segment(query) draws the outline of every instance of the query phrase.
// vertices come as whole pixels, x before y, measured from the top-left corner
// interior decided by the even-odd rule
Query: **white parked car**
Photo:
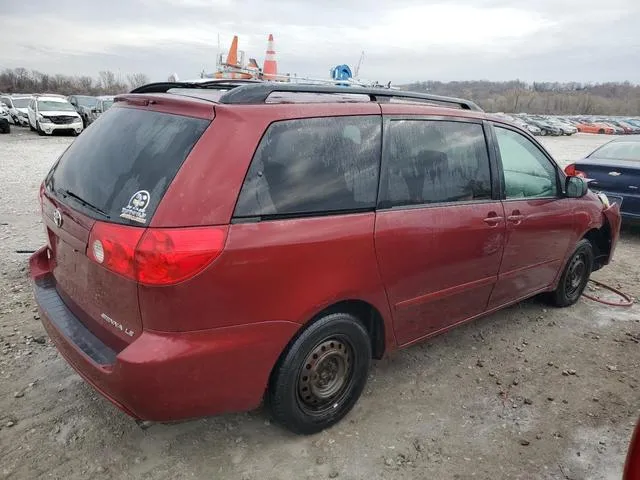
[[[81,118],[74,108],[64,97],[56,96],[42,96],[36,96],[31,99],[28,106],[28,111],[29,125],[32,130],[36,131],[41,135],[50,135],[55,131],[63,131],[77,135],[83,131],[83,123]]]
[[[4,104],[8,109],[12,121],[15,125],[28,126],[28,112],[27,108],[31,96],[24,96],[2,95],[0,98],[0,103]]]

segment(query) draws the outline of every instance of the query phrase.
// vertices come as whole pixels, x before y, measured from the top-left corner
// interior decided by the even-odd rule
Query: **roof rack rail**
[[[386,99],[395,98],[411,99],[444,104],[457,107],[462,109],[483,112],[481,108],[472,101],[457,98],[406,91],[388,89],[383,87],[373,87],[367,88],[356,86],[344,87],[336,86],[293,84],[262,82],[238,85],[221,96],[219,102],[226,104],[258,104],[265,103],[268,97],[275,92],[310,93],[335,94],[353,94],[368,95],[371,101],[378,101],[382,98]]]
[[[183,81],[171,82],[161,82],[146,84],[131,90],[131,94],[142,93],[165,93],[169,90],[174,88],[217,89],[226,90],[248,84],[263,83],[259,80],[245,79],[208,79],[206,80]]]

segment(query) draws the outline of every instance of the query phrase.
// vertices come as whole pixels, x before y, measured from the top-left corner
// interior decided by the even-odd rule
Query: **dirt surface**
[[[584,299],[569,309],[553,309],[534,299],[465,326],[375,363],[364,394],[352,412],[334,428],[311,437],[297,437],[272,424],[266,411],[209,418],[172,425],[156,425],[145,431],[90,388],[57,353],[38,320],[26,270],[28,256],[15,250],[32,250],[44,243],[44,232],[38,215],[37,188],[50,166],[73,138],[42,138],[16,126],[11,135],[0,135],[0,478],[30,479],[37,478],[82,479],[130,478],[157,479],[215,478],[270,479],[338,478],[349,479],[619,479],[631,431],[640,411],[640,307],[612,308]],[[640,297],[640,230],[624,230],[612,264],[593,277]],[[542,139],[562,163],[580,157],[609,138],[579,134],[573,137]]]

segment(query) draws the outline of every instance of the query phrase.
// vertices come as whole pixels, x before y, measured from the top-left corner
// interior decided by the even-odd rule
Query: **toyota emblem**
[[[53,214],[53,219],[56,226],[60,228],[62,225],[63,221],[61,212],[57,209],[56,209]]]

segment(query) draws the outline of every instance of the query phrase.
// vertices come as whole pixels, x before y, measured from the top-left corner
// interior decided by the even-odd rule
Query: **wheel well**
[[[378,359],[382,358],[385,348],[385,328],[384,321],[380,313],[373,305],[361,300],[346,300],[334,304],[327,307],[314,316],[314,320],[323,317],[328,314],[335,313],[348,313],[358,318],[364,325],[368,333],[371,340],[372,354],[374,359]]]
[[[592,244],[594,251],[594,271],[600,269],[605,263],[609,257],[611,246],[610,226],[606,221],[600,229],[591,229],[582,237],[587,240]]]

